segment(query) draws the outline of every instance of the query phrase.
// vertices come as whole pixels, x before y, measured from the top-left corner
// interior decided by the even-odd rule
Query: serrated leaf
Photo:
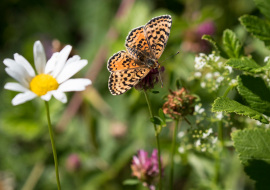
[[[241,57],[243,58],[232,58],[225,62],[225,64],[226,64],[236,69],[237,69],[248,72],[254,73],[258,73],[260,68],[261,68],[255,61],[250,58],[246,57]]]
[[[270,25],[268,21],[264,20],[261,19],[255,16],[247,15],[245,15],[241,17],[239,19],[241,23],[246,29],[249,32],[254,36],[259,39],[263,41],[265,43],[266,47],[270,48]]]
[[[252,109],[253,109],[268,116],[270,116],[270,91],[268,87],[266,85],[262,78],[258,77],[254,77],[249,75],[242,75],[237,78],[238,84],[237,89],[240,95],[245,99]]]
[[[241,55],[243,51],[243,48],[241,43],[237,37],[236,36],[234,32],[228,29],[224,31],[223,36],[222,38],[225,51],[230,58],[239,58]]]
[[[269,122],[262,114],[257,111],[250,108],[226,97],[218,97],[214,102],[212,106],[212,111],[215,112],[219,112],[224,111],[229,113],[233,112],[237,114],[247,116],[251,118],[259,121],[263,123],[268,124]]]
[[[270,186],[269,176],[270,166],[270,129],[264,129],[258,128],[256,129],[251,129],[239,130],[232,133],[232,139],[237,152],[239,153],[239,157],[245,168],[245,172],[250,176],[250,178],[256,181],[256,189],[261,190],[268,189]]]
[[[202,39],[208,41],[213,47],[218,54],[225,58],[229,58],[228,56],[216,42],[212,37],[213,36],[208,35],[204,35],[203,34]]]
[[[269,20],[270,18],[270,10],[269,12],[270,8],[270,1],[268,0],[254,0],[255,3],[257,7],[263,15],[265,15]]]
[[[124,185],[136,185],[140,183],[141,182],[137,179],[128,179],[124,181],[123,184]]]
[[[270,61],[268,61],[266,65],[255,70],[256,74],[257,73],[268,71],[270,70]]]

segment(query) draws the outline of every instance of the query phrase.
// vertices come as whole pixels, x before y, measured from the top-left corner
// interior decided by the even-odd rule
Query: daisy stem
[[[45,101],[45,105],[47,113],[48,126],[49,130],[49,131],[51,142],[53,152],[55,167],[56,178],[57,182],[58,190],[61,190],[61,186],[59,178],[58,165],[57,154],[55,146],[54,138],[52,128],[51,122],[49,109],[49,105],[47,101]]]
[[[169,189],[173,189],[173,185],[174,171],[174,158],[176,143],[176,137],[179,121],[179,119],[176,119],[175,121],[175,125],[173,131],[172,147],[171,152],[171,161],[170,176],[170,185]]]
[[[162,190],[162,176],[161,161],[160,145],[159,138],[159,133],[158,128],[154,122],[153,124],[154,126],[156,139],[158,152],[158,158],[159,174],[159,190]],[[151,106],[146,90],[144,90],[144,92],[147,104],[149,109],[150,117],[153,118],[153,115]]]

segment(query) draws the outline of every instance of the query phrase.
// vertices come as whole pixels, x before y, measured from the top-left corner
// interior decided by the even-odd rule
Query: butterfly
[[[138,27],[130,31],[126,39],[125,46],[127,51],[122,50],[116,53],[108,59],[107,68],[110,72],[108,84],[109,89],[112,95],[120,95],[133,87],[141,81],[152,69],[159,68],[158,60],[162,54],[164,50],[168,40],[172,23],[172,19],[170,15],[165,15],[153,18],[145,25]]]

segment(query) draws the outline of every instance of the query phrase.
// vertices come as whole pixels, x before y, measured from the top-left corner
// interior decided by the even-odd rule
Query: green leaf
[[[214,102],[212,106],[212,111],[215,112],[219,112],[224,111],[229,113],[233,112],[237,114],[247,116],[251,118],[259,121],[263,123],[268,124],[269,122],[262,114],[257,111],[250,108],[237,102],[226,97],[218,97]]]
[[[241,43],[236,36],[234,32],[228,29],[224,31],[223,36],[223,43],[225,51],[230,58],[239,58],[243,52],[243,48]]]
[[[136,185],[140,183],[141,182],[137,179],[128,179],[124,181],[123,184],[124,185]]]
[[[162,125],[162,121],[163,122],[161,118],[157,116],[152,117],[154,118],[150,118],[150,121],[155,124],[158,125]]]
[[[254,0],[255,3],[257,7],[260,11],[261,13],[265,15],[269,20],[270,18],[270,10],[269,12],[270,8],[270,1],[268,0]]]
[[[239,157],[245,168],[245,172],[250,176],[250,178],[256,181],[256,189],[261,190],[268,189],[270,186],[269,176],[270,166],[270,129],[265,129],[257,128],[255,129],[251,129],[239,130],[232,133],[232,139],[237,152],[239,153]]]
[[[261,40],[265,43],[266,47],[270,48],[270,25],[268,21],[264,20],[261,19],[255,16],[247,15],[243,15],[245,16],[240,17],[240,21],[242,25],[246,28],[246,30],[252,34],[252,35]]]
[[[257,69],[256,70],[257,73],[261,72],[268,71],[270,70],[270,61],[268,61],[266,65]]]
[[[229,58],[228,56],[216,42],[212,37],[213,36],[208,35],[204,35],[203,34],[202,39],[208,41],[214,48],[216,52],[220,55],[225,58]]]
[[[163,120],[161,121],[165,122],[166,118],[164,113],[162,109],[160,107],[159,112],[159,117]]]
[[[253,109],[268,116],[270,116],[270,90],[266,85],[263,79],[259,77],[255,77],[248,75],[242,75],[238,77],[238,84],[237,88],[240,95],[245,99],[252,109]]]
[[[252,59],[247,57],[244,57],[240,58],[232,58],[225,62],[225,64],[226,64],[236,69],[253,73],[257,73],[259,72],[261,67]]]

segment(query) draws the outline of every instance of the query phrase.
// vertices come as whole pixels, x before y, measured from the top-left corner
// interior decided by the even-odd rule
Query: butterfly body
[[[112,95],[118,95],[122,94],[137,84],[153,69],[160,67],[158,61],[166,45],[169,35],[172,21],[170,15],[163,15],[152,19],[144,26],[139,27],[132,30],[127,37],[125,45],[127,51],[122,50],[113,55],[108,61],[107,67],[111,74],[109,78],[108,86],[110,91]]]

